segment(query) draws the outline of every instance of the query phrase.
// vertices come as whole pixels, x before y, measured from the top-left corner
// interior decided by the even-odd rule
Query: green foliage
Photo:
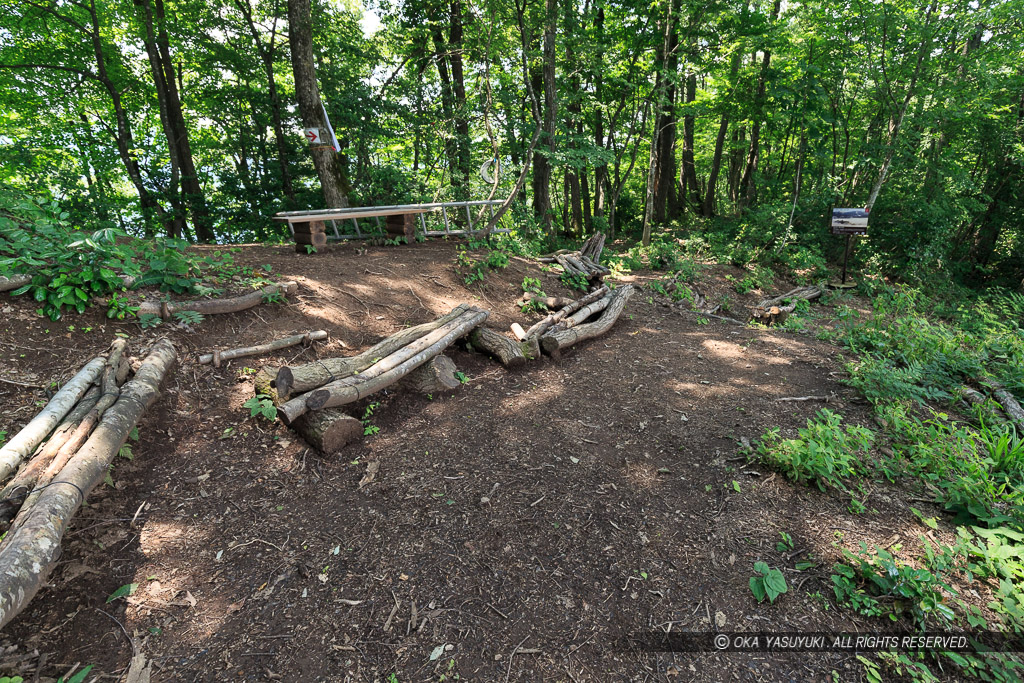
[[[814,481],[822,491],[828,486],[846,491],[846,480],[867,472],[866,458],[874,442],[874,433],[869,429],[858,426],[841,426],[842,417],[824,408],[798,432],[798,439],[783,439],[778,428],[769,429],[763,436],[755,454],[761,461],[799,483]]]
[[[204,316],[196,311],[179,311],[172,314],[172,317],[178,321],[181,324],[185,326],[198,325],[204,320]]]
[[[589,280],[584,276],[577,273],[563,273],[559,279],[565,286],[571,289],[583,292],[587,291],[589,287]]]
[[[108,596],[106,603],[110,603],[119,598],[130,596],[135,593],[138,588],[139,584],[135,583],[127,584],[120,587]]]
[[[376,435],[380,430],[380,428],[372,423],[371,419],[376,409],[380,406],[380,402],[373,402],[366,406],[361,421],[364,427],[364,436]]]
[[[273,402],[272,398],[264,394],[259,394],[250,398],[243,403],[243,407],[250,409],[250,417],[255,417],[260,416],[273,423],[277,418],[277,410]]]
[[[763,602],[767,598],[772,604],[778,596],[788,591],[788,587],[784,576],[780,570],[769,567],[763,560],[754,563],[755,576],[751,577],[749,581],[750,589],[759,603]]]
[[[947,603],[947,596],[956,596],[955,592],[942,576],[922,568],[914,568],[895,559],[891,553],[878,547],[869,552],[866,545],[862,542],[859,554],[844,551],[845,563],[837,563],[833,569],[832,583],[837,602],[867,616],[884,616],[895,622],[906,617],[915,629],[924,630],[932,617],[948,624],[955,621],[955,613]]]
[[[483,258],[475,259],[470,256],[466,247],[458,246],[456,253],[456,269],[464,269],[469,271],[463,276],[466,285],[485,281],[488,271],[507,268],[509,261],[508,254],[500,250],[490,250]],[[474,248],[474,243],[470,242],[469,249]]]
[[[542,289],[542,284],[539,279],[528,277],[524,277],[521,287],[525,295],[532,295],[536,297],[547,297],[546,293]],[[524,306],[521,307],[521,313],[528,313],[532,311],[540,313],[546,311],[546,306],[539,302],[533,299],[529,299]]]
[[[62,676],[57,683],[83,683],[93,668],[94,665],[88,665],[76,673],[66,680]]]

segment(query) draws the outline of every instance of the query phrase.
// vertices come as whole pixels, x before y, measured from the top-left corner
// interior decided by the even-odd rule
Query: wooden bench
[[[473,232],[471,207],[487,206],[490,210],[502,200],[475,201],[398,205],[375,207],[355,207],[309,211],[282,212],[273,216],[273,220],[287,223],[294,237],[297,253],[307,253],[307,246],[318,248],[325,246],[330,238],[327,232],[327,222],[334,222],[335,239],[350,239],[369,238],[381,234],[377,231],[366,232],[359,229],[358,219],[363,218],[385,219],[384,225],[379,225],[387,235],[404,238],[410,243],[416,236],[416,217],[419,216],[424,235],[451,235]],[[448,208],[466,211],[466,230],[451,230]],[[445,229],[441,231],[428,231],[422,215],[433,212],[441,212]],[[343,236],[337,232],[336,222],[352,220],[356,233]],[[493,232],[507,232],[507,230],[496,230]]]

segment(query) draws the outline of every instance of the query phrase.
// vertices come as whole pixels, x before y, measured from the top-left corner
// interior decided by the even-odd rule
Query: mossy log
[[[539,358],[540,354],[538,342],[536,337],[522,341],[513,340],[493,330],[483,327],[477,327],[469,336],[469,341],[474,350],[480,351],[494,358],[509,368],[521,367],[531,360]]]
[[[596,321],[579,325],[565,330],[553,330],[540,339],[541,348],[546,353],[557,358],[561,351],[581,341],[601,335],[608,331],[614,324],[622,312],[626,303],[634,292],[632,285],[626,285],[612,292],[607,306]]]
[[[237,312],[254,307],[262,303],[265,297],[277,295],[286,295],[294,293],[298,286],[296,282],[284,282],[276,284],[269,285],[240,296],[215,299],[177,302],[146,301],[141,304],[138,313],[140,315],[156,315],[166,320],[175,313],[186,311],[193,311],[205,315],[221,314]]]
[[[328,358],[297,366],[282,366],[271,384],[279,397],[284,400],[320,387],[336,379],[364,371],[380,359],[389,355],[428,333],[453,320],[469,309],[469,304],[462,304],[457,306],[449,313],[433,321],[405,329],[379,342],[365,351],[355,356],[338,358]]]
[[[1014,396],[1000,384],[994,380],[986,379],[982,379],[979,383],[991,391],[994,398],[1002,408],[1007,415],[1015,424],[1019,430],[1024,431],[1024,409]]]
[[[315,410],[338,406],[353,402],[382,389],[401,379],[417,368],[442,352],[458,339],[468,334],[488,318],[489,314],[486,310],[471,308],[461,316],[411,343],[375,364],[362,373],[339,379],[302,397],[304,405],[300,412],[285,413],[286,420],[292,421],[307,410]],[[297,403],[294,399],[281,407],[281,412]]]
[[[108,473],[110,464],[145,411],[158,398],[160,385],[176,361],[176,350],[168,340],[162,339],[155,344],[132,380],[125,385],[117,401],[106,412],[92,435],[61,471],[58,477],[42,491],[35,505],[22,511],[0,546],[0,629],[24,608],[44,583],[59,558],[61,540],[72,517],[92,490]]]

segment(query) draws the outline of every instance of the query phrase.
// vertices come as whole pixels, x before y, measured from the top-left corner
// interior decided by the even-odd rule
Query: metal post
[[[338,229],[336,220],[331,220],[332,226],[336,239],[340,239],[340,235]]]
[[[445,228],[445,234],[448,235],[450,234],[449,220],[447,214],[446,207],[442,205],[441,210],[442,208],[442,212]]]
[[[473,231],[472,226],[472,219],[468,201],[465,206],[466,211],[467,215],[467,222],[468,234],[472,234]]]
[[[427,227],[425,222],[424,213],[421,212],[419,215],[420,222],[424,237],[428,236],[427,235]]]
[[[358,222],[356,218],[352,218],[353,223],[356,231],[357,238],[362,238],[362,234],[359,227]]]
[[[851,241],[852,235],[848,234],[846,237],[846,246],[845,248],[843,265],[842,269],[841,284],[845,286],[847,275],[847,266],[851,248]]]

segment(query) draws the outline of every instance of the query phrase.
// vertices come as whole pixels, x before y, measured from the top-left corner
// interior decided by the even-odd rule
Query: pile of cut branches
[[[605,242],[605,234],[597,232],[584,242],[580,249],[575,251],[563,249],[538,258],[539,262],[555,264],[561,267],[564,275],[582,277],[588,282],[598,281],[611,272],[609,268],[600,264],[600,258]]]

